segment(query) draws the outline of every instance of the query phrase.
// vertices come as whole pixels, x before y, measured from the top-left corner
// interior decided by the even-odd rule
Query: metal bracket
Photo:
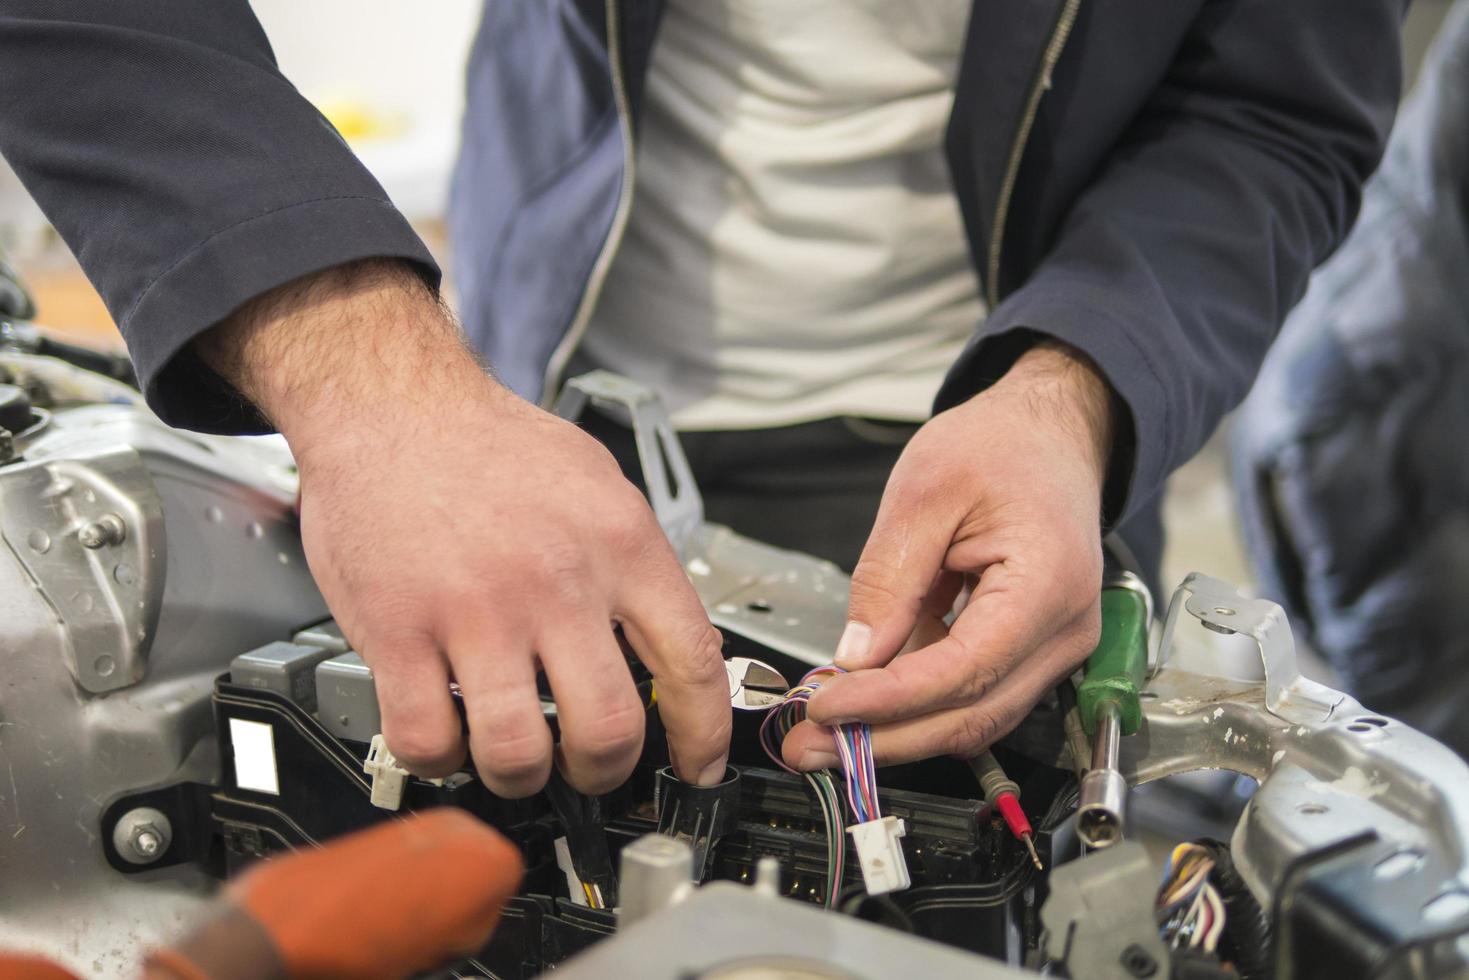
[[[703,504],[690,467],[668,413],[659,396],[646,386],[611,372],[599,370],[579,376],[568,381],[554,404],[554,414],[569,421],[577,421],[589,403],[601,409],[611,410],[614,418],[628,422],[633,431],[647,492],[656,517],[681,559],[688,558],[686,552],[703,520]]]
[[[1172,649],[1174,633],[1181,608],[1199,619],[1203,626],[1222,634],[1244,634],[1256,641],[1264,667],[1266,708],[1273,714],[1290,722],[1319,722],[1327,720],[1343,698],[1340,693],[1302,676],[1298,669],[1293,638],[1284,610],[1278,604],[1262,599],[1245,597],[1224,581],[1196,572],[1189,574],[1174,593],[1166,615],[1158,660],[1159,668],[1165,663]]]
[[[62,625],[71,655],[71,670],[78,684],[91,693],[105,693],[141,681],[162,605],[165,532],[161,498],[138,453],[131,449],[112,449],[86,456],[17,464],[0,470],[0,533]]]

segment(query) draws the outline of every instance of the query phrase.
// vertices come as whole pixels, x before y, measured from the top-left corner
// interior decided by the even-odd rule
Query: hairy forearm
[[[210,367],[231,383],[285,434],[298,456],[325,440],[345,437],[342,425],[370,419],[362,413],[375,413],[379,422],[411,406],[431,411],[434,404],[498,388],[464,345],[450,312],[410,268],[395,261],[369,260],[340,266],[290,282],[256,298],[196,340],[196,351]]]

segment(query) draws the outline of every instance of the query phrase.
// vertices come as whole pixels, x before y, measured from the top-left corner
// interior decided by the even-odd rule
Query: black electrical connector
[[[655,787],[655,804],[658,815],[658,833],[688,842],[693,851],[693,880],[700,881],[706,876],[711,852],[720,839],[736,829],[740,800],[740,773],[732,767],[727,769],[723,780],[714,786],[702,787],[679,780],[670,766],[657,771]]]
[[[606,832],[607,817],[599,797],[582,794],[569,785],[559,771],[554,767],[545,789],[545,793],[563,829],[573,869],[583,885],[595,890],[589,894],[599,896],[601,908],[615,908],[617,904],[617,882]]]

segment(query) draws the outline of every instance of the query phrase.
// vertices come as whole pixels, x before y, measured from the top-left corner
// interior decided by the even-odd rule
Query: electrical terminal
[[[904,821],[895,815],[878,819],[854,825],[848,828],[854,842],[867,893],[874,896],[907,889],[912,883],[900,840],[907,833]]]

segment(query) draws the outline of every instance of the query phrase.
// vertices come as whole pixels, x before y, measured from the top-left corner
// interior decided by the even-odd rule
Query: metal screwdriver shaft
[[[1106,848],[1123,838],[1128,786],[1119,769],[1120,738],[1136,731],[1141,723],[1140,691],[1147,666],[1147,633],[1152,608],[1144,585],[1128,574],[1109,583],[1102,593],[1102,633],[1097,646],[1087,663],[1084,679],[1076,694],[1083,724],[1092,737],[1091,769],[1081,778],[1077,830],[1082,842],[1094,848]]]
[[[1121,839],[1125,821],[1125,810],[1128,787],[1118,768],[1121,731],[1121,713],[1117,702],[1108,700],[1098,705],[1093,740],[1091,767],[1081,781],[1078,811],[1078,834],[1088,846],[1101,849]]]

